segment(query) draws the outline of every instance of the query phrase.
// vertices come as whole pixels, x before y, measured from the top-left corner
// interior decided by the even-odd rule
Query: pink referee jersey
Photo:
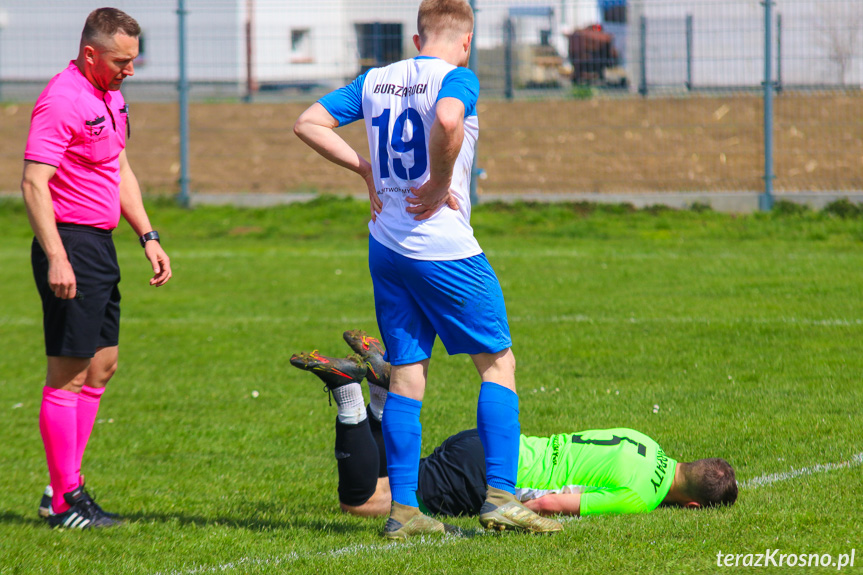
[[[40,95],[33,110],[24,159],[54,166],[58,169],[49,183],[56,222],[79,224],[110,230],[118,225],[120,214],[119,186],[120,182],[119,157],[125,146],[128,112],[123,96],[119,91],[101,91],[91,84],[72,61],[66,69],[52,79]]]

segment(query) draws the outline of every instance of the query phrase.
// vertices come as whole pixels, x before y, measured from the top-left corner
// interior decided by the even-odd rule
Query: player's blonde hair
[[[419,7],[417,23],[418,31],[421,41],[426,42],[430,36],[446,34],[454,36],[472,32],[474,24],[474,15],[470,4],[465,0],[423,0]]]

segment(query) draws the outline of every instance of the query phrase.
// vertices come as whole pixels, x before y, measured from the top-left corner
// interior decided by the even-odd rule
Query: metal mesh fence
[[[765,23],[763,3],[752,0],[476,0],[475,67],[481,83],[479,160],[479,193],[711,191],[758,191],[763,189],[765,136],[762,93],[765,74]],[[294,119],[311,102],[370,68],[415,55],[416,0],[191,0],[185,1],[191,109],[191,184],[193,192],[310,191],[364,192],[358,181],[314,156],[290,133]],[[771,23],[771,75],[776,84],[774,142],[776,192],[863,190],[863,3],[858,0],[775,0]],[[0,11],[0,191],[17,189],[31,105],[46,82],[76,56],[81,27],[92,5],[83,1],[3,0]],[[114,3],[140,21],[143,31],[136,73],[122,88],[133,109],[129,156],[145,190],[174,192],[177,188],[180,146],[177,126],[178,0],[139,0]],[[360,150],[366,150],[362,126],[349,126],[340,132]]]

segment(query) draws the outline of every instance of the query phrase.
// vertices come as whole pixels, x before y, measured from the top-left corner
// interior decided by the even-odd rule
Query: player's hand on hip
[[[364,182],[366,183],[370,201],[370,213],[372,221],[376,221],[377,214],[381,213],[382,207],[382,202],[377,192],[371,165],[366,162],[368,167],[367,171],[363,173]]]
[[[62,260],[49,262],[48,275],[48,283],[51,290],[55,296],[61,299],[73,299],[77,294],[77,284],[74,271],[67,258]]]
[[[157,287],[164,285],[172,276],[170,260],[158,241],[148,241],[145,246],[145,255],[151,264],[155,275],[150,281],[150,285]]]
[[[459,210],[459,205],[455,197],[449,187],[449,182],[442,184],[438,184],[429,180],[418,188],[411,188],[412,196],[407,196],[406,201],[411,205],[405,210],[409,213],[416,214],[414,220],[424,220],[429,218],[443,206],[445,205],[454,210]]]

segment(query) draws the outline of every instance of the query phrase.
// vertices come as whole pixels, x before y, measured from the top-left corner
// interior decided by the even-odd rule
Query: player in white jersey
[[[520,431],[511,339],[500,284],[474,236],[470,223],[469,189],[474,148],[478,135],[476,108],[480,82],[467,66],[472,41],[473,13],[466,0],[423,0],[418,11],[417,57],[372,70],[314,104],[300,116],[293,130],[300,138],[327,159],[360,175],[366,182],[371,203],[369,257],[377,319],[392,371],[382,424],[393,504],[383,535],[393,539],[445,531],[445,525],[421,513],[416,496],[421,444],[420,414],[434,338],[439,336],[449,354],[470,354],[482,380],[477,409],[477,425],[486,457],[488,495],[479,519],[486,528],[549,532],[562,530],[560,523],[533,513],[514,498]],[[365,120],[371,161],[366,160],[335,132],[335,128],[360,119]]]

